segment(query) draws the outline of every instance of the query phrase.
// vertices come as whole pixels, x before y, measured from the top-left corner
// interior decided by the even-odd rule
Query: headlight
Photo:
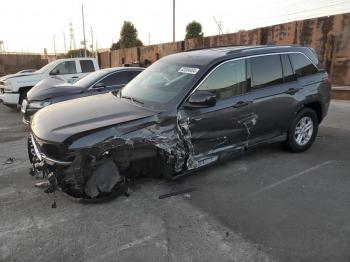
[[[51,104],[51,102],[49,101],[42,101],[38,102],[30,102],[28,106],[30,108],[36,109],[40,109],[47,106]]]
[[[4,90],[7,91],[12,91],[11,82],[7,81],[4,81]]]

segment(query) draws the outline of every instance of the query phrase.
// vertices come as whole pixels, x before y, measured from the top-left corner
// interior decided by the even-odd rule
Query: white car
[[[18,73],[5,76],[0,79],[0,100],[6,105],[12,107],[16,107],[21,105],[23,100],[26,96],[26,93],[38,82],[51,76],[56,76],[69,83],[73,83],[86,75],[99,69],[98,63],[95,58],[70,58],[66,59],[62,59],[56,60],[46,65],[37,71],[26,73]]]

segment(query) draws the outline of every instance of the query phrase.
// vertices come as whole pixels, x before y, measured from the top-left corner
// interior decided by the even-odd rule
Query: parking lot
[[[263,147],[232,160],[174,181],[159,180],[148,178],[138,179],[131,187],[131,196],[123,196],[104,203],[83,203],[60,192],[56,194],[57,208],[50,208],[54,198],[33,185],[39,181],[30,176],[26,147],[26,132],[19,112],[0,106],[0,261],[216,261],[350,261],[350,102],[332,101],[330,112],[320,128],[316,142],[310,150],[301,154],[294,154],[284,151],[279,144]],[[159,199],[160,195],[195,187],[192,193]],[[15,158],[13,163],[6,163],[9,157]]]

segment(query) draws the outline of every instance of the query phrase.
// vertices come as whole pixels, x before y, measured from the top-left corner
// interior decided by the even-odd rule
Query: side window
[[[71,74],[77,74],[75,61],[66,61],[57,65],[51,72],[51,73],[54,72],[54,74],[58,75]]]
[[[223,99],[238,95],[244,94],[247,90],[246,70],[245,59],[240,59],[242,60],[231,61],[223,64],[213,71],[200,85],[197,90],[202,90],[209,91],[213,93],[217,96],[217,99]]]
[[[289,57],[287,54],[282,54],[281,57],[283,72],[284,82],[289,82],[297,80],[295,78],[295,77],[291,64]]]
[[[115,73],[114,73],[108,76],[100,81],[102,83],[107,87],[112,86],[124,85],[129,82],[130,78],[130,72],[128,71],[123,71]]]
[[[142,72],[143,71],[131,71],[131,79],[135,78],[136,76]]]
[[[82,73],[93,72],[95,71],[94,65],[92,60],[80,60],[80,64],[82,72]]]
[[[281,64],[280,55],[267,55],[265,56],[254,57],[249,59],[250,64],[251,76],[252,77],[251,84],[252,88],[255,89],[283,83],[282,69]]]
[[[318,71],[316,67],[312,64],[310,60],[305,57],[304,55],[296,53],[292,53],[294,54],[290,54],[290,58],[296,75],[297,77],[301,77],[306,76],[317,73]]]

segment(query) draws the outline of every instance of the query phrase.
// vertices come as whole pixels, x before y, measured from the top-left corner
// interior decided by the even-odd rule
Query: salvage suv
[[[11,107],[21,106],[23,101],[25,98],[28,91],[40,81],[51,76],[59,77],[61,79],[69,83],[73,83],[91,72],[98,70],[99,68],[96,58],[68,58],[66,59],[58,59],[33,72],[19,73],[5,76],[0,79],[0,97],[4,105]]]
[[[160,175],[167,178],[175,178],[236,155],[256,146],[274,142],[282,142],[291,152],[301,152],[307,150],[314,142],[320,123],[327,113],[330,101],[330,83],[327,73],[321,66],[312,48],[293,46],[235,46],[191,51],[170,55],[161,59],[140,74],[120,91],[60,103],[46,107],[35,114],[31,124],[31,133],[28,142],[29,157],[35,172],[43,172],[49,179],[51,185],[49,193],[59,187],[69,195],[81,198],[93,198],[110,194],[124,187],[130,177],[140,174]]]

